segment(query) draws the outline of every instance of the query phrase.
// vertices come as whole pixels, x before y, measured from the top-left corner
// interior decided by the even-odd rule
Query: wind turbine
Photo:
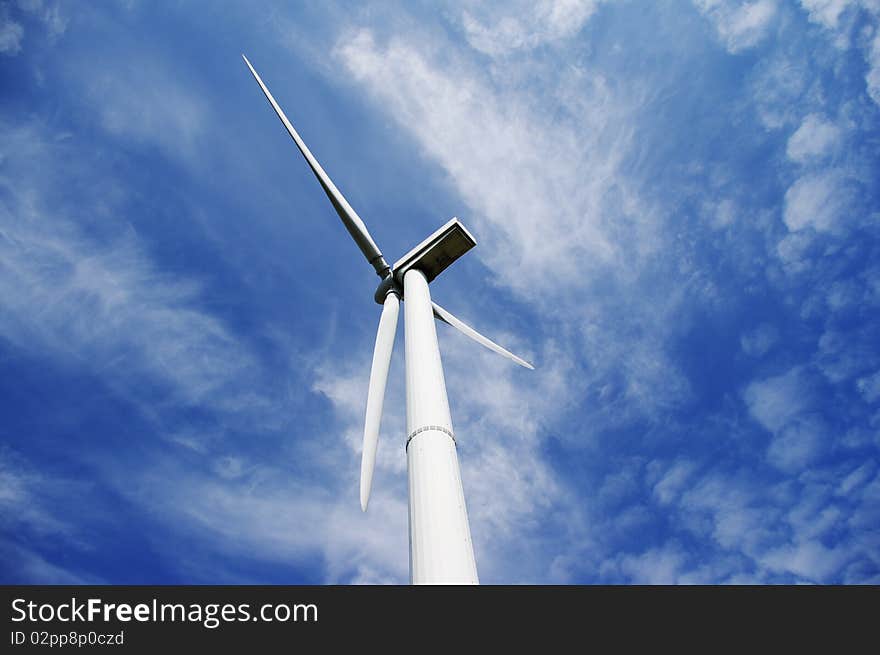
[[[360,498],[362,510],[366,511],[371,489],[385,390],[396,331],[400,300],[405,299],[405,350],[407,433],[406,448],[408,467],[410,544],[410,574],[412,584],[479,584],[442,365],[434,321],[434,317],[447,323],[477,342],[527,368],[533,369],[532,365],[483,336],[431,300],[428,284],[453,262],[477,243],[456,217],[452,219],[390,267],[359,216],[346,200],[307,147],[247,58],[241,55],[269,102],[309,165],[349,233],[381,279],[373,299],[382,306],[372,362],[366,409],[361,471]]]

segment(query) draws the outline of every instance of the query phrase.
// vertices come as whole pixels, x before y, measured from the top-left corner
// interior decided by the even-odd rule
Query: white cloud
[[[733,54],[749,49],[759,44],[767,35],[777,12],[776,0],[756,0],[752,2],[739,2],[727,0],[693,0],[699,11],[710,19],[728,51]]]
[[[808,173],[797,179],[785,194],[784,221],[789,230],[794,232],[808,228],[821,232],[836,231],[841,229],[853,210],[853,200],[848,180],[843,171],[836,169],[828,169],[815,173]]]
[[[714,522],[712,535],[718,544],[724,548],[735,550],[739,549],[746,553],[750,553],[755,551],[759,542],[768,540],[771,536],[766,525],[767,519],[767,514],[758,507],[738,506],[732,504],[726,507],[721,506],[714,508],[713,516]]]
[[[217,318],[199,309],[200,287],[195,281],[167,275],[150,258],[134,231],[117,219],[112,183],[109,179],[88,211],[95,226],[104,218],[101,237],[86,236],[77,224],[79,207],[47,204],[43,197],[47,189],[55,188],[59,178],[76,179],[78,166],[89,166],[63,143],[51,140],[37,125],[17,128],[3,127],[1,144],[5,172],[0,172],[0,185],[9,200],[0,207],[0,292],[3,310],[0,320],[0,335],[20,348],[74,362],[100,374],[119,394],[136,399],[144,375],[186,404],[206,404],[235,413],[243,400],[240,381],[257,379],[260,371],[252,355]],[[267,400],[252,397],[247,402],[258,413]],[[9,166],[17,170],[14,178],[9,177]]]
[[[880,349],[877,344],[876,333],[872,326],[859,326],[858,328],[847,330],[834,327],[827,328],[820,337],[815,358],[819,368],[830,381],[837,384],[876,369],[880,364]],[[866,391],[870,392],[870,387],[866,386],[862,392]]]
[[[740,342],[742,350],[747,354],[753,357],[761,357],[769,351],[777,342],[779,337],[777,328],[770,324],[762,324],[751,331],[742,335]]]
[[[808,14],[811,21],[830,29],[837,29],[841,15],[849,8],[858,4],[857,0],[801,0],[801,4]]]
[[[693,481],[671,507],[673,520],[700,540],[709,533],[721,549],[711,557],[716,568],[707,579],[717,581],[724,577],[722,564],[726,558],[733,558],[730,582],[762,583],[788,581],[792,578],[821,583],[842,579],[865,579],[865,571],[845,573],[849,561],[863,562],[865,550],[871,548],[871,539],[856,535],[831,548],[820,541],[857,521],[873,521],[871,509],[876,493],[867,482],[876,467],[863,465],[846,476],[837,490],[830,483],[838,477],[825,468],[788,477],[780,484],[768,484],[752,469],[733,474],[716,469]],[[686,572],[677,571],[678,581],[700,581],[700,570]]]
[[[183,469],[166,455],[160,455],[124,477],[112,463],[104,472],[120,494],[148,510],[172,531],[195,536],[213,552],[301,566],[319,557],[321,568],[311,573],[328,584],[392,581],[402,585],[408,578],[407,527],[407,504],[380,487],[375,489],[368,513],[361,512],[356,496],[355,467],[349,454],[342,450],[334,454],[324,475],[304,480],[294,472],[294,462],[263,463],[241,479],[233,480],[206,476],[193,469]],[[177,565],[182,568],[190,565],[183,552]],[[207,579],[216,579],[216,572],[207,574]]]
[[[874,462],[865,462],[853,470],[841,481],[839,486],[836,491],[837,494],[847,496],[857,489],[869,479],[875,468]]]
[[[761,425],[771,432],[777,432],[791,419],[811,405],[811,389],[804,373],[800,368],[795,367],[784,374],[751,383],[744,392],[744,397],[750,413]]]
[[[823,445],[827,437],[825,433],[826,428],[822,423],[812,418],[802,418],[783,425],[774,436],[767,450],[767,456],[770,463],[787,473],[794,474],[799,473],[816,461],[823,451]]]
[[[865,78],[868,93],[875,103],[880,105],[880,29],[878,29],[869,47],[866,58],[869,65],[869,69]]]
[[[826,547],[820,541],[808,541],[801,543],[780,547],[769,552],[761,558],[761,563],[773,571],[792,573],[809,581],[821,583],[826,581],[843,566],[847,559],[847,554],[843,549]]]
[[[20,11],[35,17],[40,21],[45,29],[45,33],[50,43],[66,31],[69,20],[62,13],[58,4],[36,0],[19,0],[14,4]],[[22,24],[10,16],[11,4],[0,6],[0,53],[13,56],[21,52],[24,35],[24,28]]]
[[[347,362],[326,361],[315,369],[313,390],[324,395],[333,403],[334,409],[343,426],[342,435],[348,448],[359,457],[362,450],[363,431],[370,369],[370,359],[363,358]],[[402,454],[402,440],[406,432],[405,413],[400,393],[401,387],[399,378],[403,371],[402,342],[398,336],[398,347],[395,351],[386,392],[386,398],[380,428],[379,443],[377,449],[373,490],[384,484],[392,485],[395,476],[400,480],[406,469],[406,461]]]
[[[94,576],[81,574],[59,566],[57,562],[51,562],[38,554],[8,540],[0,538],[0,557],[13,576],[4,580],[5,584],[51,585],[86,585],[107,584],[106,581]]]
[[[77,486],[62,481],[49,478],[30,467],[8,449],[0,447],[0,519],[0,524],[6,533],[23,533],[40,537],[65,538],[71,543],[77,543],[76,530],[68,517],[62,517],[52,510],[51,497],[75,491]]]
[[[809,269],[812,263],[811,255],[815,245],[814,233],[805,231],[788,233],[777,243],[776,253],[787,272],[794,274],[800,273]]]
[[[595,12],[601,0],[540,0],[536,2],[524,2],[479,8],[480,18],[473,16],[475,9],[463,11],[462,22],[468,42],[474,49],[493,57],[501,56],[515,51],[530,50],[546,43],[568,38],[576,34]]]
[[[650,549],[638,555],[626,555],[621,558],[619,566],[621,571],[631,579],[635,584],[664,585],[676,584],[684,570],[687,558],[686,553],[678,544],[670,543],[660,547]]]
[[[340,40],[336,53],[348,70],[415,138],[425,154],[442,166],[471,210],[470,220],[484,236],[480,253],[503,283],[533,298],[574,286],[575,280],[608,264],[624,266],[613,259],[640,254],[657,246],[651,211],[641,205],[617,170],[629,144],[628,126],[620,122],[626,113],[602,76],[573,70],[560,94],[576,91],[582,97],[575,113],[550,123],[542,119],[540,98],[496,85],[464,59],[436,64],[427,53],[444,48],[442,44],[426,45],[393,38],[383,47],[371,31],[363,30]],[[529,273],[540,268],[553,261],[555,270],[552,283]],[[631,228],[624,240],[623,229]],[[626,253],[627,245],[636,252]]]
[[[871,375],[860,378],[857,382],[857,388],[867,402],[873,403],[880,399],[880,370]]]
[[[815,114],[809,114],[804,119],[801,125],[789,139],[786,151],[789,159],[798,163],[802,163],[831,154],[839,143],[841,135],[838,127],[832,123],[825,120],[820,116]]]
[[[54,471],[50,473],[44,470],[44,462],[28,461],[10,448],[0,444],[0,541],[0,559],[3,563],[6,583],[25,584],[104,584],[105,580],[76,570],[71,563],[78,555],[93,553],[96,547],[92,521],[102,512],[99,502],[95,502],[93,481],[67,478]],[[62,543],[66,557],[52,561],[40,554],[42,548],[56,549]]]
[[[0,10],[0,53],[8,55],[17,55],[21,50],[21,43],[24,33],[23,26],[8,17],[3,10]]]
[[[58,4],[54,2],[41,0],[17,0],[17,4],[20,9],[35,16],[42,22],[46,29],[48,38],[51,41],[65,32],[69,21],[61,12]]]
[[[812,105],[822,93],[815,86],[809,64],[797,57],[782,53],[771,53],[756,68],[750,79],[751,95],[760,121],[767,129],[778,129],[788,125],[799,124],[803,111],[802,107]]]
[[[696,467],[692,462],[684,461],[677,461],[674,465],[665,472],[663,476],[653,487],[653,492],[661,504],[667,504],[675,500],[684,488]]]
[[[704,204],[711,217],[711,223],[714,228],[719,229],[730,227],[735,223],[737,215],[739,212],[735,202],[728,198],[725,198],[716,203],[710,201]]]
[[[748,557],[752,558],[769,544],[777,540],[777,518],[781,512],[768,498],[761,498],[761,488],[750,476],[729,474],[715,470],[694,481],[684,492],[677,505],[681,513],[681,520],[689,532],[702,539],[708,534],[722,549],[739,552]]]
[[[862,295],[863,287],[855,280],[840,280],[828,285],[825,297],[825,302],[828,308],[835,313],[845,311],[849,308],[856,306],[862,301]]]
[[[880,21],[880,4],[874,0],[801,0],[801,4],[808,13],[810,21],[820,25],[834,35],[837,48],[846,49],[850,47],[850,34],[857,10],[862,10],[864,16],[869,19],[862,33],[873,34],[873,38],[863,46],[865,59],[868,69],[865,77],[867,94],[880,105]],[[841,17],[848,14],[852,19],[843,21]]]
[[[830,488],[824,484],[808,484],[802,489],[801,498],[787,513],[786,518],[797,540],[801,542],[833,537],[834,531],[843,522],[844,512],[830,495]],[[808,475],[803,477],[808,480]]]
[[[85,98],[94,108],[101,127],[111,135],[142,144],[156,146],[173,159],[195,160],[209,110],[191,83],[187,83],[168,61],[152,54],[130,52],[125,58],[106,61],[97,69],[80,61],[70,62],[71,77],[82,76],[79,81]]]

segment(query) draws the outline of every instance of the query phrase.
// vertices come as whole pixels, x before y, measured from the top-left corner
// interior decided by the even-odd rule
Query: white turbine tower
[[[349,233],[381,279],[374,298],[383,306],[373,356],[367,400],[362,458],[360,496],[362,509],[366,511],[371,487],[386,384],[396,331],[400,300],[405,299],[405,347],[407,434],[406,449],[408,466],[411,582],[415,584],[479,584],[443,372],[434,321],[434,317],[451,325],[479,343],[529,369],[531,365],[472,329],[431,300],[428,284],[456,259],[477,243],[455,217],[417,246],[392,266],[388,265],[362,220],[339,191],[307,147],[249,61],[241,55],[273,108],[317,178]]]

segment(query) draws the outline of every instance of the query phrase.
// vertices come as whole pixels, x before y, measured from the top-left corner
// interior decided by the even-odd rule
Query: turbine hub
[[[394,292],[399,298],[403,298],[403,290],[396,280],[389,267],[389,269],[387,273],[378,286],[374,295],[374,299],[376,303],[383,305],[388,294]]]

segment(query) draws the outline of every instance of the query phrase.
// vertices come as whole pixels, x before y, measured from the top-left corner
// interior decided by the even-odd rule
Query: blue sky
[[[0,581],[6,583],[405,583],[408,579],[402,329],[397,335],[369,512],[361,514],[358,498],[362,420],[379,307],[371,300],[376,281],[240,59],[245,52],[391,262],[454,215],[476,236],[479,245],[432,284],[433,298],[474,327],[536,364],[534,373],[517,367],[442,325],[438,328],[481,581],[489,583],[879,583],[880,563],[880,3],[874,0],[612,2],[564,0],[516,3],[260,3],[62,3],[25,0],[0,4]]]

